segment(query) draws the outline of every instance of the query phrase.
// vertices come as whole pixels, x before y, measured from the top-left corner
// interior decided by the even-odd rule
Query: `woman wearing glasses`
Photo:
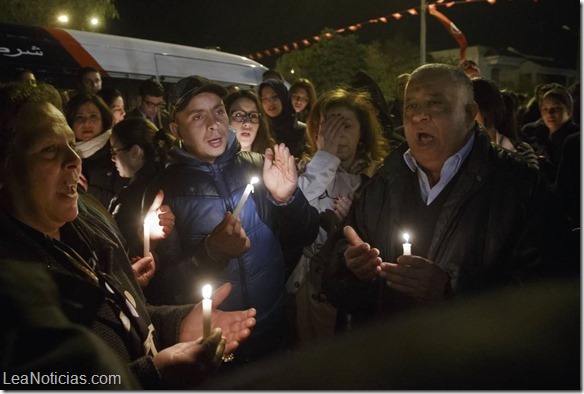
[[[130,118],[124,120],[113,127],[110,138],[111,150],[111,159],[121,177],[130,179],[129,184],[114,196],[109,206],[109,211],[114,218],[126,242],[128,252],[136,278],[142,287],[146,287],[153,275],[155,269],[153,261],[146,265],[138,256],[143,256],[142,239],[138,235],[142,229],[145,211],[149,208],[157,211],[163,233],[156,236],[151,242],[151,247],[157,241],[166,237],[174,227],[174,216],[167,205],[160,206],[163,196],[162,194],[155,200],[155,195],[145,195],[145,191],[148,185],[162,170],[166,162],[166,155],[171,143],[164,130],[158,130],[151,121],[141,118]]]
[[[271,136],[266,118],[262,112],[258,96],[252,90],[241,90],[230,93],[224,100],[224,102],[229,119],[230,125],[235,131],[237,139],[241,146],[241,151],[250,151],[263,154],[268,147],[273,148],[275,142]]]
[[[111,147],[109,141],[113,119],[111,111],[105,103],[98,95],[81,93],[71,98],[65,109],[65,115],[68,123],[75,135],[75,150],[82,159],[82,176],[81,184],[83,189],[100,201],[103,206],[107,208],[112,198],[127,182],[121,178],[111,160],[110,151]]]

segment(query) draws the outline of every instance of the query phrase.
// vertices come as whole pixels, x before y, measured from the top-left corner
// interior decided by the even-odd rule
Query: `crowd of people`
[[[481,76],[479,67],[466,60],[458,66],[432,63],[399,75],[394,100],[386,98],[374,78],[362,70],[337,88],[322,92],[306,77],[289,83],[275,70],[269,70],[256,89],[225,87],[198,75],[184,77],[167,90],[155,77],[142,82],[135,109],[126,108],[123,93],[111,86],[103,87],[100,71],[86,67],[80,74],[76,93],[68,96],[35,79],[33,71],[23,70],[17,81],[0,86],[0,218],[0,290],[9,319],[2,332],[3,370],[14,377],[32,372],[62,374],[118,374],[123,382],[99,387],[116,389],[253,388],[240,371],[262,378],[267,362],[302,362],[303,354],[324,341],[343,349],[348,358],[363,351],[347,339],[385,323],[426,320],[429,335],[435,322],[448,325],[448,319],[435,319],[439,308],[507,291],[526,292],[550,281],[580,282],[580,125],[574,90],[558,84],[538,85],[536,104],[520,103],[517,93],[501,90],[495,82]],[[201,290],[207,283],[213,287],[212,310],[206,312]],[[324,381],[333,380],[338,360],[319,368]],[[402,388],[428,388],[390,374]],[[403,331],[403,349],[417,346],[413,334]],[[520,331],[540,322],[532,318],[516,322]],[[394,357],[391,340],[376,351]],[[286,389],[283,380],[273,377],[268,387]],[[292,387],[337,388],[305,382]],[[353,388],[382,388],[357,380]],[[457,314],[452,320],[463,326],[466,314]],[[564,296],[568,309],[580,301]],[[416,376],[410,366],[405,365],[403,376]],[[426,356],[440,363],[430,345]],[[485,384],[477,388],[506,388],[503,378],[498,387]],[[571,325],[563,320],[554,322],[560,330]],[[545,365],[532,356],[533,370]],[[574,338],[557,337],[561,347]],[[393,337],[402,335],[395,327],[388,329]],[[500,368],[513,368],[513,357]]]

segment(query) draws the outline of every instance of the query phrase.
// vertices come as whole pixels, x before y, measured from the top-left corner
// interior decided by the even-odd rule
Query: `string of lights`
[[[408,14],[414,16],[419,15],[420,7],[418,6],[387,14],[382,16],[357,23],[344,27],[336,29],[333,33],[328,32],[322,35],[316,35],[271,48],[258,51],[254,54],[248,54],[248,59],[257,60],[295,50],[305,48],[324,39],[330,39],[336,34],[341,34],[349,32],[354,32],[364,27],[362,26],[380,23],[387,23],[392,19],[399,20]],[[437,0],[432,3],[427,5],[427,7],[433,7],[440,6],[449,8],[455,5],[464,4],[485,2],[491,5],[495,4],[497,0],[453,0],[449,1],[443,0]],[[532,0],[536,2],[539,0]]]

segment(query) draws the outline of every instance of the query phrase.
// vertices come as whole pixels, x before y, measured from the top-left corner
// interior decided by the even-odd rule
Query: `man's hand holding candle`
[[[214,228],[210,235],[204,240],[207,253],[212,259],[222,262],[232,258],[240,256],[249,250],[250,246],[250,241],[245,232],[239,220],[229,212],[227,212],[222,222]]]
[[[397,291],[407,295],[421,302],[429,302],[438,301],[444,299],[449,283],[449,275],[439,267],[431,261],[423,257],[412,255],[403,255],[398,257],[396,263],[382,262],[379,268],[379,276],[386,281],[387,286]]]

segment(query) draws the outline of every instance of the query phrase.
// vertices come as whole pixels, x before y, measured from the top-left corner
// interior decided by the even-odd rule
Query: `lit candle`
[[[145,257],[149,255],[150,247],[150,225],[148,217],[146,216],[144,223],[143,229],[144,233],[143,240],[143,244],[144,248],[143,257]]]
[[[411,255],[411,243],[409,243],[409,235],[408,233],[404,233],[403,236],[403,238],[405,242],[402,246],[403,246],[403,255]]]
[[[157,224],[158,218],[156,212],[151,212],[146,215],[144,220],[143,231],[143,247],[144,245],[143,253],[143,257],[149,256],[150,248],[150,237],[153,226]]]
[[[253,184],[257,183],[260,180],[256,177],[252,177],[249,184],[246,187],[242,196],[233,213],[233,216],[238,217],[243,207],[251,192],[255,191],[254,190]]]
[[[202,302],[203,316],[203,338],[207,338],[210,334],[211,330],[211,319],[212,303],[212,299],[210,298],[212,293],[212,289],[211,285],[207,284],[203,286],[202,291],[203,298]]]

